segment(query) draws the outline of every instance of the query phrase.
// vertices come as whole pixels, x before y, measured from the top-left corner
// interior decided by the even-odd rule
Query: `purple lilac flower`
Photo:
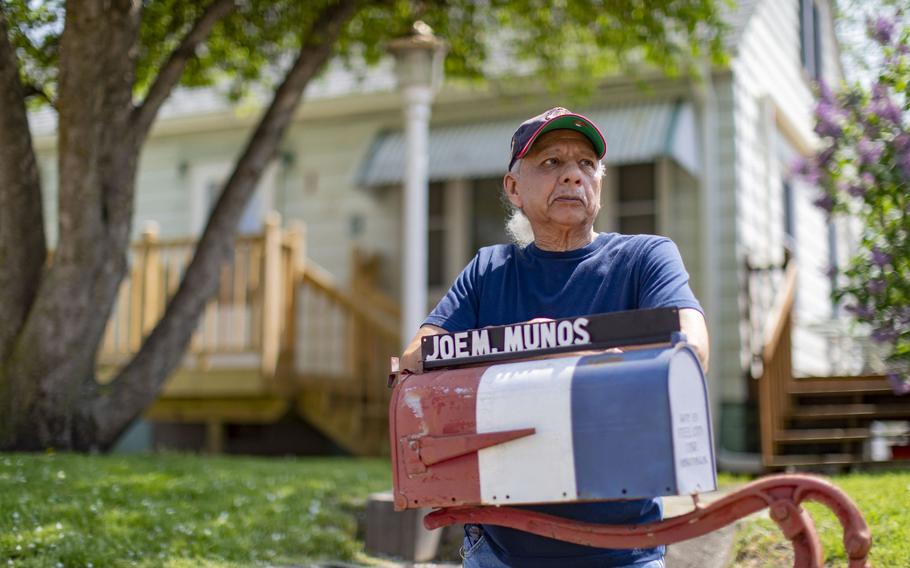
[[[898,152],[910,151],[910,135],[906,132],[902,132],[895,136],[893,143],[894,148]]]
[[[899,165],[905,177],[910,178],[910,149],[907,149],[901,156],[898,160],[899,161]]]
[[[820,101],[829,105],[834,104],[835,100],[834,94],[827,83],[824,79],[820,79],[817,83],[818,93],[818,97]]]
[[[842,135],[842,129],[839,123],[841,116],[835,106],[822,100],[816,105],[815,112],[816,120],[815,131],[819,136],[836,138]]]
[[[861,306],[860,310],[857,315],[861,318],[865,320],[870,320],[874,317],[875,313],[873,309],[869,307],[865,306]]]
[[[858,198],[863,198],[865,195],[867,190],[865,185],[859,184],[852,184],[848,187],[847,192],[852,196]]]
[[[888,380],[892,389],[896,395],[901,396],[910,394],[910,377],[901,377],[897,372],[887,374]]]
[[[866,320],[871,319],[874,314],[872,309],[864,305],[848,304],[845,308],[845,310],[857,316],[858,318]]]
[[[857,150],[859,154],[860,162],[863,165],[871,165],[878,162],[882,154],[883,149],[877,144],[867,138],[862,138],[857,145]]]
[[[824,193],[812,202],[813,204],[826,212],[831,213],[834,207],[834,200],[832,196],[826,193]]]
[[[817,155],[817,162],[818,166],[822,168],[826,168],[829,163],[834,156],[836,150],[836,146],[830,145],[822,151]]]
[[[872,331],[871,338],[878,343],[889,343],[895,341],[899,334],[894,330],[888,327],[879,327]]]
[[[869,291],[874,294],[881,294],[886,288],[886,284],[884,280],[880,279],[874,279],[869,282],[867,286]]]
[[[871,26],[871,33],[873,38],[881,45],[887,45],[891,42],[894,32],[895,25],[893,21],[880,15]]]
[[[909,44],[905,42],[902,42],[898,44],[897,51],[900,55],[907,55],[910,51],[910,44]]]
[[[867,172],[863,172],[860,177],[861,181],[863,185],[870,189],[875,186],[875,178],[871,173]]]
[[[813,164],[809,164],[806,168],[802,174],[802,178],[810,185],[816,185],[820,182],[822,174],[821,170]]]
[[[875,115],[896,125],[902,125],[902,109],[889,96],[886,87],[880,83],[876,83],[873,87],[873,94],[867,112]]]
[[[891,256],[883,251],[877,246],[873,246],[871,253],[872,255],[872,263],[879,267],[883,267],[887,264],[891,262]]]

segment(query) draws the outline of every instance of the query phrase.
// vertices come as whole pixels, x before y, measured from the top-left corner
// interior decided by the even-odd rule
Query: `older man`
[[[521,322],[539,318],[559,318],[642,308],[679,307],[681,328],[707,368],[708,337],[702,309],[689,288],[687,275],[676,246],[666,237],[594,232],[593,225],[600,208],[602,165],[607,143],[592,120],[557,107],[522,123],[512,137],[510,168],[502,181],[505,194],[514,209],[508,228],[516,243],[483,248],[477,253],[427,319],[402,355],[402,368],[417,369],[420,338],[433,334]],[[645,566],[652,568],[663,566],[663,548],[611,550],[579,546],[502,527],[467,525],[463,554],[467,567],[486,568],[507,566],[535,568]],[[645,523],[661,519],[662,509],[659,499],[531,506],[535,510],[584,521],[608,524]],[[642,427],[647,428],[647,416],[642,416]]]

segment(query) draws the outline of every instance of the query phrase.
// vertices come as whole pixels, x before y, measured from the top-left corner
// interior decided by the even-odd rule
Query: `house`
[[[730,63],[711,70],[703,81],[646,74],[647,90],[623,75],[603,79],[592,98],[572,108],[593,118],[602,128],[608,141],[600,230],[669,235],[678,245],[691,275],[692,286],[706,308],[713,345],[709,380],[720,461],[758,450],[757,378],[766,373],[761,356],[783,316],[786,283],[794,281],[792,319],[792,375],[828,376],[857,371],[825,324],[841,316],[829,298],[828,266],[844,261],[849,251],[850,229],[834,225],[812,205],[816,189],[788,175],[793,160],[813,150],[813,80],[837,83],[842,76],[830,0],[744,0],[731,14]],[[306,226],[306,267],[288,277],[285,297],[297,298],[304,274],[313,296],[335,297],[337,310],[346,310],[373,285],[370,307],[332,317],[349,322],[345,332],[331,331],[328,313],[308,312],[303,299],[291,301],[277,333],[297,330],[278,349],[292,358],[264,365],[261,358],[231,363],[246,367],[330,376],[343,357],[332,355],[356,318],[378,327],[395,312],[384,298],[399,296],[401,270],[401,186],[404,167],[403,118],[389,63],[357,74],[334,65],[311,87],[239,227],[244,235],[262,232],[266,212],[276,210],[284,220],[301,220]],[[508,140],[518,123],[546,108],[566,104],[564,98],[543,90],[526,92],[523,85],[503,86],[497,90],[446,85],[434,101],[429,138],[429,297],[437,300],[478,247],[505,240],[499,183],[507,165]],[[180,92],[166,105],[141,156],[134,228],[137,240],[153,221],[159,229],[147,235],[146,244],[198,236],[213,198],[256,119],[255,106],[232,106],[213,92]],[[252,308],[236,282],[250,280],[235,270],[226,277],[218,304],[204,316],[200,333],[218,344],[217,334],[238,324],[251,337],[259,333],[250,322],[235,324],[266,310],[267,301]],[[53,119],[34,123],[46,193],[49,239],[55,239]],[[224,421],[273,422],[289,409],[271,397],[260,414],[226,410],[207,431],[210,442],[222,443]],[[169,422],[206,422],[197,399],[180,399],[196,387],[187,382],[164,396],[182,400],[157,416]],[[217,365],[192,349],[187,365],[195,369],[196,384],[211,384]],[[371,381],[382,381],[383,357],[398,351],[393,331],[385,334],[385,352],[373,352]],[[370,414],[381,425],[384,408],[379,402],[348,421]],[[322,391],[323,410],[342,415]],[[228,314],[232,288],[241,308]],[[786,279],[788,258],[800,277]],[[349,283],[361,292],[343,295]],[[211,398],[226,397],[214,385]],[[319,426],[332,437],[334,426]]]

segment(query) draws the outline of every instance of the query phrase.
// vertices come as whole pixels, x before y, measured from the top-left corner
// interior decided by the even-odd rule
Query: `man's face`
[[[510,173],[505,175],[504,182],[507,195],[513,205],[522,209],[536,232],[541,229],[576,228],[591,226],[600,208],[601,181],[598,175],[598,158],[589,140],[581,133],[573,130],[561,129],[545,133],[537,140],[522,160],[518,174]]]

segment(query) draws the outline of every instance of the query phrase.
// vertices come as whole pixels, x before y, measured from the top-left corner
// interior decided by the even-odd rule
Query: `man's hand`
[[[686,336],[687,341],[695,350],[706,374],[707,373],[709,361],[709,339],[707,327],[705,319],[701,312],[695,309],[689,308],[681,308],[679,311],[680,325],[680,329]]]
[[[420,328],[406,348],[400,359],[399,367],[401,371],[407,370],[413,373],[423,372],[419,364],[421,355],[421,340],[423,337],[445,333],[448,333],[445,329],[438,326],[426,324]]]

